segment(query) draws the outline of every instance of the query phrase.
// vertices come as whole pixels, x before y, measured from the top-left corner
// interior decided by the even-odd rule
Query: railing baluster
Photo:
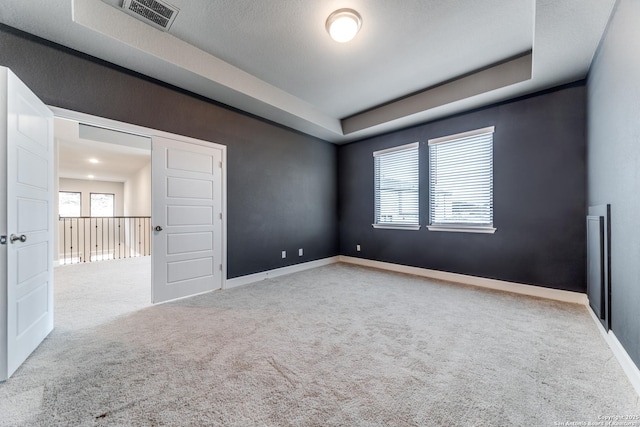
[[[79,220],[80,219],[76,218],[76,250],[77,254],[78,262],[80,262],[80,248],[79,241],[80,227]]]
[[[99,246],[98,237],[98,227],[99,229],[98,222],[98,218],[96,218],[95,223],[95,237],[94,235],[95,241],[95,253],[94,258],[91,258],[95,261],[98,261]]]
[[[144,220],[144,235],[145,233],[144,240],[145,244],[144,253],[145,256],[148,255],[147,252],[147,242],[148,244],[147,238],[148,224],[146,218]]]
[[[63,259],[65,264],[67,263],[66,258],[66,218],[63,218]]]
[[[111,219],[107,218],[107,234],[106,232],[107,238],[107,256],[109,260],[110,258],[110,243],[109,239],[110,231],[110,220]]]
[[[83,220],[82,222],[83,224],[82,229],[83,227],[83,240],[82,238],[83,244],[83,262],[87,263],[86,262],[86,221]]]
[[[136,221],[138,226],[137,229],[137,233],[138,249],[137,254],[138,252],[138,256],[140,256],[141,247],[140,246],[141,241],[140,240],[140,234],[141,228],[140,221],[138,218]]]
[[[111,259],[118,259],[142,256],[149,256],[151,252],[151,241],[152,235],[150,225],[151,217],[59,217],[59,222],[62,226],[61,236],[62,244],[59,252],[60,264],[70,264]]]
[[[121,245],[121,237],[120,239],[121,233],[121,222],[119,217],[118,219],[118,259],[122,258],[121,257],[121,253],[120,251]]]
[[[102,236],[101,243],[101,260],[104,260],[104,218],[101,218],[101,238]]]
[[[73,222],[71,218],[69,220],[69,234],[70,248],[69,246],[70,252],[70,262],[73,263]]]

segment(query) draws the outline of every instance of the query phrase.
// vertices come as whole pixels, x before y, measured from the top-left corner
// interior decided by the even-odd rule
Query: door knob
[[[155,226],[154,230],[158,232],[162,231],[163,229],[162,227],[158,225],[159,226]]]
[[[26,242],[27,238],[27,236],[23,234],[24,235],[17,236],[19,235],[12,234],[10,237],[10,241],[12,244],[16,242],[16,241],[25,242]]]

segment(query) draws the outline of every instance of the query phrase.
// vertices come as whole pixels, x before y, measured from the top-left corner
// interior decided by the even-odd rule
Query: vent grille
[[[128,14],[159,29],[166,31],[170,28],[178,13],[179,9],[163,1],[157,0],[124,0],[122,7]]]

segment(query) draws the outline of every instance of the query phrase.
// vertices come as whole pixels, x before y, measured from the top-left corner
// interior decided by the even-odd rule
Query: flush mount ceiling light
[[[327,19],[326,24],[326,28],[332,39],[338,42],[343,43],[350,41],[355,37],[362,25],[362,18],[354,9],[340,9],[333,12]]]

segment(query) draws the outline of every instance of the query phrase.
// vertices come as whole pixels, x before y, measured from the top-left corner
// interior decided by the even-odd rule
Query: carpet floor
[[[605,421],[605,417],[640,415],[639,398],[584,307],[341,264],[333,265],[151,307],[149,258],[138,258],[56,268],[56,318],[54,331],[12,377],[0,386],[0,425],[21,426],[467,426],[552,426]]]

